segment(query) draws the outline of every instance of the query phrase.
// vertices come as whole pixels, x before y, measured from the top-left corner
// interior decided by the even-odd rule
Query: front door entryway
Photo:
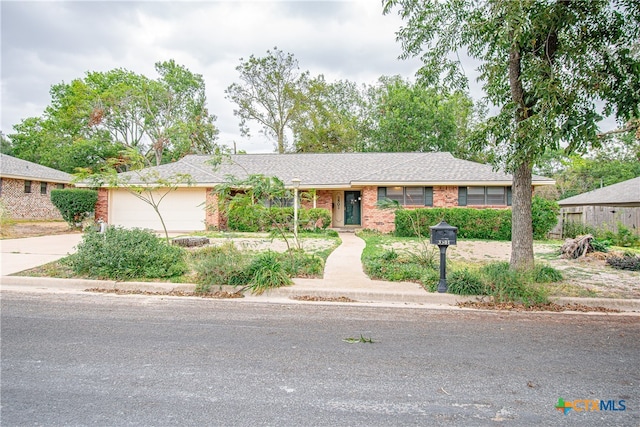
[[[344,196],[344,225],[361,225],[361,191],[345,191]]]

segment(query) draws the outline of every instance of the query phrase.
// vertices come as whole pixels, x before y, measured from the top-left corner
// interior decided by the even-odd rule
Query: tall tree
[[[396,34],[403,46],[403,58],[420,56],[424,64],[420,74],[425,81],[435,84],[440,82],[449,87],[465,87],[466,78],[457,56],[459,50],[466,49],[469,56],[480,61],[480,79],[490,102],[500,107],[500,112],[487,120],[483,128],[481,146],[490,146],[496,163],[513,173],[513,211],[511,267],[515,269],[528,269],[534,265],[531,204],[532,198],[532,167],[545,151],[557,149],[563,142],[569,151],[585,150],[590,144],[598,144],[598,122],[603,114],[615,113],[618,120],[625,122],[633,116],[637,117],[640,109],[640,60],[631,48],[640,38],[640,11],[635,0],[603,0],[581,1],[562,0],[478,1],[455,0],[448,2],[433,0],[383,0],[383,13],[389,13],[396,7],[406,23]],[[604,109],[598,110],[597,101],[603,101]]]
[[[464,143],[471,126],[473,114],[473,101],[461,91],[451,93],[434,88],[428,88],[418,83],[412,83],[398,76],[390,77],[382,76],[376,86],[371,86],[368,93],[371,124],[367,140],[367,151],[395,152],[430,151],[448,151],[457,155],[458,151],[464,152]]]
[[[240,129],[243,135],[250,135],[248,121],[256,121],[262,126],[262,130],[266,136],[275,138],[277,153],[283,153],[287,150],[286,141],[286,134],[302,105],[301,88],[304,82],[308,77],[308,72],[300,72],[297,61],[291,53],[285,53],[276,47],[272,51],[267,49],[267,56],[260,58],[251,55],[248,60],[241,59],[241,64],[235,68],[240,74],[241,83],[233,83],[226,90],[226,98],[237,104],[238,108],[234,110],[234,114],[240,117]]]
[[[215,151],[215,140],[218,132],[213,123],[216,117],[209,114],[206,108],[204,78],[171,61],[155,64],[160,76],[156,81],[120,68],[104,72],[88,72],[85,78],[53,85],[51,89],[51,102],[41,117],[27,118],[14,127],[15,134],[9,135],[14,153],[18,157],[72,173],[78,168],[90,168],[96,170],[111,157],[115,157],[124,149],[135,149],[149,161],[158,164],[179,158],[190,153],[209,153]]]
[[[304,106],[291,122],[294,135],[295,147],[296,152],[351,152],[362,151],[363,143],[361,128],[361,120],[363,112],[363,98],[355,83],[348,81],[327,82],[322,75],[307,81],[303,91]]]
[[[144,117],[143,128],[151,140],[152,151],[157,165],[162,164],[165,151],[169,148],[172,152],[171,161],[188,154],[213,152],[215,139],[218,131],[214,127],[213,123],[215,116],[210,115],[206,107],[205,84],[202,76],[194,73],[172,60],[155,64],[156,70],[160,76],[159,80],[147,82],[142,91]]]

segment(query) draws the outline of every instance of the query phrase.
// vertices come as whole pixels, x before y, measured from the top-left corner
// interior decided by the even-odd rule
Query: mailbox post
[[[431,236],[430,243],[438,246],[440,250],[440,280],[438,286],[438,292],[443,293],[447,292],[446,273],[446,250],[449,245],[457,245],[457,227],[452,226],[443,221],[440,222],[440,223],[434,226],[430,226],[430,234]]]

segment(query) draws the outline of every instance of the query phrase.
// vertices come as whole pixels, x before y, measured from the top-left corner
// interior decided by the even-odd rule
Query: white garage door
[[[204,204],[206,197],[206,190],[202,188],[180,188],[167,194],[158,206],[168,231],[180,232],[201,230],[205,230],[205,213]],[[151,206],[125,190],[111,190],[109,200],[109,223],[127,228],[146,228],[158,231],[162,230],[162,225],[157,214]],[[165,192],[154,192],[155,201],[159,199]]]

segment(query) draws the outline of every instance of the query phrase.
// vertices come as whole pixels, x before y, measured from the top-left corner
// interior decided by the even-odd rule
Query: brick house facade
[[[174,163],[153,167],[153,173],[165,178],[177,173],[190,175],[195,184],[178,189],[168,195],[160,208],[170,219],[167,228],[171,231],[194,231],[206,229],[226,229],[225,218],[218,210],[217,196],[212,191],[217,185],[228,182],[229,175],[241,180],[253,175],[273,176],[280,179],[291,190],[294,177],[300,181],[299,191],[315,193],[315,206],[330,211],[332,228],[364,228],[390,232],[396,227],[394,210],[377,208],[377,201],[388,198],[397,201],[406,209],[465,206],[471,208],[494,208],[505,209],[510,207],[511,175],[495,171],[491,166],[455,158],[449,153],[321,153],[315,154],[254,154],[234,155],[215,169],[208,164],[209,156],[189,155]],[[96,215],[112,224],[128,227],[156,228],[158,223],[153,220],[157,215],[147,206],[123,195],[127,191],[119,188],[102,188],[100,192]],[[553,185],[555,181],[534,175],[533,186]],[[304,208],[314,207],[314,201],[303,201]],[[137,178],[131,174],[132,184]]]
[[[51,190],[59,188],[66,188],[71,186],[72,175],[24,160],[1,154],[0,159],[1,164],[0,181],[0,200],[10,219],[45,220],[62,220],[61,214],[51,201]]]

